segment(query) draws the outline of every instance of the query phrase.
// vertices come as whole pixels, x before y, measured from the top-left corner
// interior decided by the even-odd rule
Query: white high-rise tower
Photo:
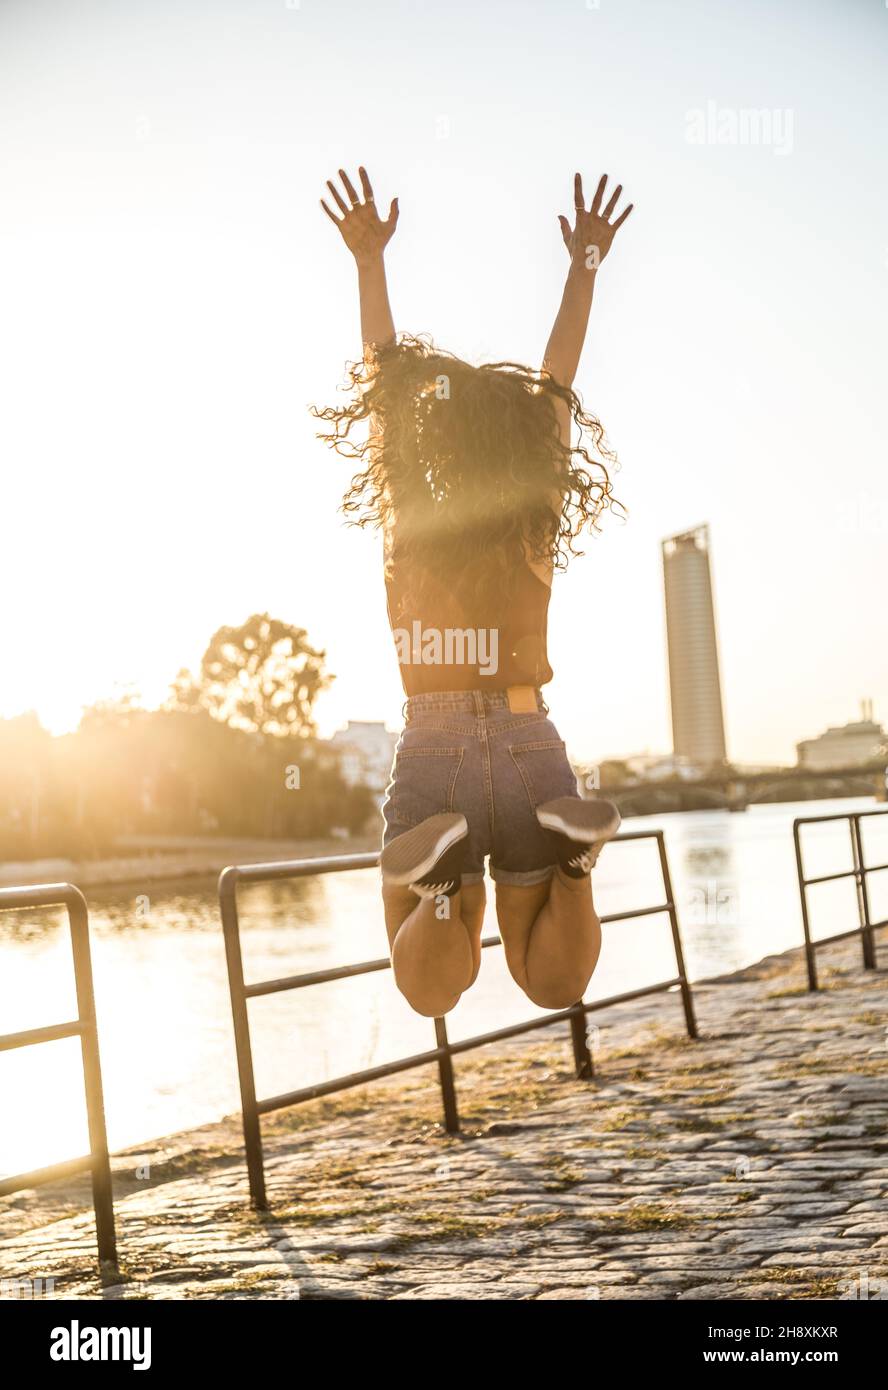
[[[688,757],[698,764],[715,764],[727,761],[714,607],[712,592],[708,525],[693,530],[664,540],[662,544],[673,742],[674,754]]]

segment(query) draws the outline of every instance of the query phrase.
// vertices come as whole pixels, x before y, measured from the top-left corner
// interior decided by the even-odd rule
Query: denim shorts
[[[579,796],[576,777],[538,690],[536,713],[512,714],[505,691],[467,691],[423,694],[409,698],[405,705],[406,724],[396,749],[392,773],[382,810],[385,822],[384,845],[428,817],[443,812],[462,812],[470,828],[462,882],[471,884],[483,880],[486,856],[490,858],[490,875],[496,882],[522,886],[545,882],[553,873],[555,862],[549,837],[536,820],[534,807],[556,797]]]

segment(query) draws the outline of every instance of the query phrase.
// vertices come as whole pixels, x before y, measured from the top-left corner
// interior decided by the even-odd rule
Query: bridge
[[[728,766],[724,770],[693,779],[672,777],[601,786],[601,793],[616,803],[623,815],[646,815],[670,811],[714,808],[741,811],[754,804],[873,796],[880,801],[888,801],[888,772],[884,760],[850,767],[821,769],[801,767],[770,769],[762,772],[744,773]]]

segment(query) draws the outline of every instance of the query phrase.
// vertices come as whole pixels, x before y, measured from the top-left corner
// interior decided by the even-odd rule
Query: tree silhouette
[[[308,642],[306,630],[274,619],[267,614],[255,614],[239,627],[222,627],[214,634],[202,659],[199,685],[201,702],[216,718],[234,727],[264,735],[309,737],[314,731],[313,704],[318,694],[334,679],[324,670],[325,652],[314,649]]]
[[[187,668],[181,668],[174,679],[170,686],[170,694],[166,704],[166,708],[181,712],[199,712],[205,709],[201,685]]]

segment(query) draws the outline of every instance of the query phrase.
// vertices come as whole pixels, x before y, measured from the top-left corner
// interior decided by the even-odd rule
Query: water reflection
[[[683,888],[678,900],[680,924],[693,942],[694,974],[697,958],[706,959],[715,971],[732,968],[730,962],[738,960],[743,952],[744,927],[741,883],[735,857],[734,832],[735,815],[729,812],[711,812],[703,822],[696,820],[688,826],[682,857],[676,869]]]

